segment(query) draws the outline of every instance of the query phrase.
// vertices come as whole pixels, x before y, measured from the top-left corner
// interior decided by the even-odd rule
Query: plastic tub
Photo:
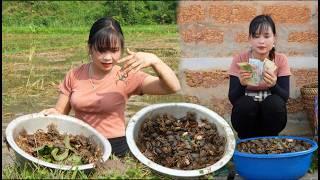
[[[126,132],[126,136],[128,145],[133,155],[142,163],[152,169],[160,173],[160,174],[183,178],[188,177],[195,177],[204,175],[215,171],[224,166],[232,157],[235,147],[235,142],[234,135],[231,128],[225,120],[217,114],[209,109],[199,105],[188,103],[164,103],[162,104],[157,104],[148,106],[144,108],[135,114],[130,120],[127,127]],[[211,166],[200,169],[192,170],[179,170],[165,167],[154,162],[150,160],[140,152],[139,148],[137,147],[136,142],[140,128],[146,117],[152,117],[157,114],[167,113],[173,115],[178,118],[185,116],[188,111],[196,112],[198,118],[206,118],[210,122],[216,124],[219,134],[225,137],[227,141],[225,148],[225,152],[222,158],[217,162]]]
[[[108,140],[104,136],[99,133],[92,127],[86,123],[80,120],[70,116],[62,115],[51,115],[45,116],[41,113],[35,113],[21,116],[11,121],[6,129],[6,138],[8,142],[11,147],[15,152],[18,162],[23,164],[32,162],[46,167],[55,169],[64,170],[76,170],[74,169],[83,170],[89,170],[95,167],[93,163],[82,165],[77,166],[65,165],[59,165],[51,163],[46,162],[42,160],[36,158],[22,150],[15,142],[15,138],[18,136],[22,129],[26,130],[28,134],[37,132],[35,130],[42,129],[47,132],[47,126],[52,123],[57,125],[57,129],[61,134],[65,133],[75,135],[83,135],[87,137],[92,137],[99,146],[103,148],[103,153],[102,160],[105,161],[108,159],[111,154],[111,146]]]
[[[238,174],[245,179],[298,179],[305,175],[310,166],[312,159],[313,152],[318,148],[317,143],[309,139],[300,137],[288,136],[269,136],[263,137],[250,138],[237,141],[237,144],[251,140],[264,138],[281,139],[287,138],[289,139],[302,140],[312,145],[309,150],[297,152],[277,154],[254,154],[239,152],[236,148],[233,158],[235,167]]]

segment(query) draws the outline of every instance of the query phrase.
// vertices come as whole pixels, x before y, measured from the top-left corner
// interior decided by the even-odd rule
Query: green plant
[[[57,27],[61,26],[66,27],[85,26],[83,27],[89,26],[97,19],[104,16],[112,16],[124,25],[143,24],[172,24],[176,23],[176,10],[178,1],[165,1],[167,2],[159,1],[75,1],[71,2],[65,1],[5,1],[3,4],[3,26],[30,26],[35,32],[37,27]]]
[[[308,171],[313,174],[317,169],[318,171],[318,154],[319,150],[315,151],[314,151],[312,159],[311,165]]]

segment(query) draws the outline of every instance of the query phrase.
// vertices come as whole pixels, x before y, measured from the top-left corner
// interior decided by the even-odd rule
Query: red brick
[[[205,18],[204,8],[199,5],[189,5],[191,6],[183,7],[179,7],[178,12],[178,17],[177,22],[181,24],[191,22],[196,22],[204,20]]]
[[[315,82],[319,81],[318,80],[318,70],[314,68],[312,69],[291,69],[291,71],[293,75],[295,80],[296,88],[300,88],[299,89],[304,85]]]
[[[210,104],[208,105],[210,109],[211,109],[215,112],[221,116],[225,115],[226,114],[230,114],[231,112],[232,106],[230,102],[227,98],[221,99],[215,97],[211,97],[210,102]]]
[[[290,51],[285,54],[288,54],[288,56],[303,56],[306,54],[303,52],[290,50]]]
[[[200,101],[198,97],[196,96],[186,96],[188,95],[184,96],[184,99],[187,100],[185,101],[189,103],[200,104]]]
[[[288,113],[295,113],[304,111],[302,102],[300,97],[296,99],[289,98],[287,104],[287,109]]]
[[[213,70],[215,71],[205,72],[189,71],[185,71],[186,81],[187,85],[191,87],[202,87],[206,88],[215,87],[222,84],[227,84],[229,80],[229,76],[226,70]]]
[[[234,41],[238,43],[248,42],[248,34],[246,33],[237,33],[235,36]]]
[[[183,40],[187,43],[194,42],[198,42],[203,41],[209,43],[222,43],[223,41],[224,34],[223,31],[219,31],[214,29],[204,28],[206,29],[196,28],[191,28],[193,29],[183,30],[181,31],[181,35]]]
[[[308,22],[311,18],[311,11],[308,7],[304,6],[284,5],[274,5],[272,6],[265,6],[263,10],[263,14],[270,14],[275,22],[276,23],[287,23],[300,24]]]
[[[216,22],[226,24],[233,23],[250,22],[252,18],[256,16],[256,9],[255,7],[240,5],[211,5],[209,9],[209,16],[213,18]]]
[[[288,42],[300,42],[298,43],[310,42],[316,44],[318,41],[318,34],[317,32],[307,31],[305,32],[291,32],[288,37]]]

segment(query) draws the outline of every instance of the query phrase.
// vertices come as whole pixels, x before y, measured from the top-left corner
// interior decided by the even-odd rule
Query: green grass
[[[312,173],[313,173],[318,170],[318,154],[319,150],[316,150],[313,154],[311,166],[310,165],[309,172]]]
[[[54,27],[44,27],[38,26],[31,25],[27,26],[4,26],[2,30],[2,33],[8,33],[17,34],[24,33],[29,34],[27,33],[48,34],[86,34],[90,31],[90,26],[80,26],[72,27],[74,26],[66,27],[60,27],[62,26]],[[167,34],[176,35],[177,31],[178,31],[177,26],[178,25],[172,24],[170,25],[138,25],[126,26],[122,26],[123,31],[125,35],[135,33],[133,34],[139,35],[137,34],[150,35],[154,34],[157,35],[162,35]]]
[[[69,48],[86,48],[86,44],[90,27],[48,27],[50,28],[42,27],[3,27],[2,34],[2,44],[3,42],[2,54],[4,55],[20,53],[28,53],[33,49],[37,51],[61,50]],[[163,38],[170,42],[171,41],[177,41],[178,35],[177,25],[136,25],[134,26],[124,26],[123,30],[126,42],[134,42],[135,44],[144,42],[149,39],[155,39],[152,37],[158,36]]]
[[[121,159],[114,156],[110,156],[110,161],[116,161],[124,166],[120,168],[118,167],[108,167],[108,169],[98,168],[88,172],[76,170],[72,171],[72,170],[67,171],[47,168],[33,163],[27,163],[22,165],[18,163],[12,164],[4,168],[3,173],[3,178],[8,179],[124,179],[133,178],[137,179],[146,178],[158,179],[161,178],[163,179],[164,177],[154,174],[151,170],[146,168],[135,159],[129,155]]]
[[[88,172],[76,170],[73,171],[71,170],[66,171],[47,168],[38,165],[33,163],[28,163],[21,165],[17,163],[4,167],[2,177],[5,179],[172,179],[172,177],[160,174],[154,171],[142,164],[135,158],[129,154],[122,158],[118,158],[114,156],[111,156],[110,161],[117,161],[125,165],[121,168],[116,166],[112,166],[107,168],[97,168],[92,171]],[[206,175],[199,178],[210,179],[214,179],[214,173]],[[227,166],[223,168],[225,170]]]

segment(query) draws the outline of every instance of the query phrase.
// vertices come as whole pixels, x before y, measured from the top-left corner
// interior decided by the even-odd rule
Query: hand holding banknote
[[[257,86],[263,81],[266,83],[267,87],[272,87],[276,84],[277,78],[275,71],[277,67],[274,62],[269,60],[270,59],[264,59],[266,60],[262,61],[255,59],[249,59],[249,63],[247,62],[243,62],[237,63],[240,69],[239,74],[239,79],[242,86],[246,86],[248,85],[253,86]]]
[[[252,76],[252,66],[250,64],[246,63],[238,63],[238,64],[240,67],[239,76],[240,84],[243,86],[247,86],[249,83],[249,81]]]
[[[277,79],[277,77],[274,72],[273,72],[269,70],[265,70],[263,73],[263,79],[267,86],[268,87],[270,88],[271,87],[275,86]]]
[[[266,84],[268,88],[275,86],[277,79],[277,75],[276,77],[275,71],[277,68],[277,67],[274,62],[269,60],[270,59],[265,59],[264,62],[264,66],[263,79]]]

